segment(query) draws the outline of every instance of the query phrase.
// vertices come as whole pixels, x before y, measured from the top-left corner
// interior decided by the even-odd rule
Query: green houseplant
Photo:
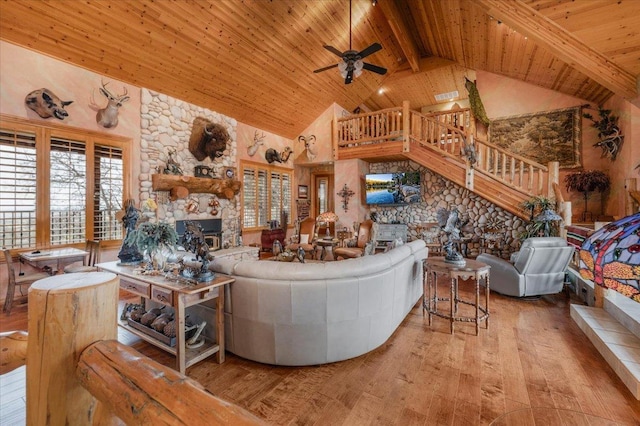
[[[125,240],[125,244],[137,246],[140,251],[148,256],[151,263],[158,263],[158,270],[164,266],[164,259],[161,255],[164,249],[175,250],[178,239],[178,236],[174,228],[170,225],[166,223],[162,223],[142,222],[134,229],[127,233]]]
[[[589,193],[596,190],[602,192],[607,190],[610,186],[610,180],[607,174],[598,170],[588,170],[568,174],[564,179],[566,188],[569,191],[583,192],[584,202],[584,209],[581,220],[586,221],[587,216],[590,215],[587,206]]]

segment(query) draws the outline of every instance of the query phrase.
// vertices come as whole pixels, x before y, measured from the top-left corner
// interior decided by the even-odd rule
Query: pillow
[[[308,244],[309,242],[309,234],[301,234],[300,237],[300,244]]]

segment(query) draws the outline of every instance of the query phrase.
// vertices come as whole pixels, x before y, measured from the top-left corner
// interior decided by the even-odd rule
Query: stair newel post
[[[546,197],[551,198],[555,198],[554,184],[559,184],[559,162],[555,161],[548,162],[548,175],[547,190]]]
[[[403,152],[410,152],[410,143],[409,145],[410,137],[410,125],[411,121],[410,112],[410,106],[409,101],[403,101],[402,107],[403,121]]]

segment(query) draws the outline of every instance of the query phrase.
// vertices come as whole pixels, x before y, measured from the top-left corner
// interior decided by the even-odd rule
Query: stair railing
[[[404,102],[402,107],[395,107],[382,110],[351,115],[336,120],[337,149],[373,144],[381,144],[392,141],[404,141],[404,152],[425,147],[466,165],[472,173],[477,172],[496,180],[511,188],[528,196],[554,196],[549,177],[549,167],[528,159],[489,142],[476,139],[470,110],[462,108],[457,110],[424,114],[409,109],[408,102]]]

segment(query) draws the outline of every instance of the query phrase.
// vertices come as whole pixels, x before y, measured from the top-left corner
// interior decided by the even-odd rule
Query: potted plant
[[[150,263],[155,264],[155,269],[163,269],[165,257],[163,253],[165,249],[174,250],[178,240],[178,236],[174,228],[170,225],[166,223],[162,223],[142,222],[134,229],[127,233],[125,240],[125,244],[137,246],[140,251],[148,256]]]
[[[549,198],[542,196],[536,196],[524,201],[520,207],[530,215],[529,223],[525,227],[525,231],[520,234],[520,240],[523,241],[528,238],[533,237],[546,237],[559,235],[559,222],[563,219],[553,210],[554,202]]]
[[[584,199],[584,209],[581,220],[586,221],[587,216],[591,214],[588,211],[587,205],[589,193],[596,190],[602,192],[607,190],[610,186],[610,180],[607,174],[598,170],[588,170],[568,174],[564,179],[567,191],[573,191],[582,192]]]

